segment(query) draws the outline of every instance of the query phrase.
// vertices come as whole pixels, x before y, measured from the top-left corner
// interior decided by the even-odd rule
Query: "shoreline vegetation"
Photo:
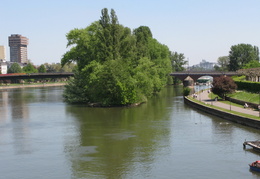
[[[141,26],[134,29],[133,30],[119,23],[116,13],[113,9],[109,10],[105,8],[101,10],[101,16],[99,20],[93,22],[85,28],[75,29],[70,30],[66,37],[68,41],[67,46],[72,48],[63,55],[61,62],[62,65],[73,63],[77,64],[73,79],[69,81],[64,90],[63,96],[65,102],[72,104],[93,104],[92,107],[115,107],[120,106],[122,107],[136,105],[147,101],[149,97],[161,91],[162,88],[170,82],[172,82],[172,78],[168,75],[172,71],[171,52],[168,47],[154,38],[152,32],[148,26]]]

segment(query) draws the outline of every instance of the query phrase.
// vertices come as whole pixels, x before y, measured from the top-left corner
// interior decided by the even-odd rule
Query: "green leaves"
[[[7,73],[21,73],[22,71],[22,69],[18,63],[13,63],[10,68],[9,67]]]
[[[231,47],[231,49],[229,53],[229,60],[230,58],[229,67],[229,71],[235,71],[241,69],[247,64],[253,61],[255,61],[259,62],[259,52],[258,47],[250,45],[251,44],[239,44]]]
[[[30,63],[28,64],[26,65],[28,66],[23,67],[23,71],[27,73],[36,73],[39,71],[35,68],[37,67],[35,67]]]
[[[102,15],[100,20],[93,23],[89,26],[83,29],[74,29],[67,34],[68,46],[73,46],[69,51],[65,53],[62,59],[62,65],[76,61],[78,68],[78,72],[74,80],[71,81],[64,91],[64,97],[67,102],[74,103],[94,103],[103,106],[107,106],[130,105],[134,103],[140,103],[145,101],[154,93],[160,91],[167,81],[167,77],[171,70],[171,63],[169,57],[170,52],[167,46],[160,44],[157,40],[152,38],[152,33],[148,27],[142,26],[134,30],[133,35],[130,29],[119,24],[114,9],[111,10],[110,17],[107,9],[103,9],[101,12]]]

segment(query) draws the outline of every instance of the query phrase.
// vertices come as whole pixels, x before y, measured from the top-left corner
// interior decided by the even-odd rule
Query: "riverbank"
[[[259,111],[257,111],[250,109],[245,109],[240,107],[234,106],[230,104],[226,104],[218,101],[213,100],[208,97],[208,93],[209,92],[205,91],[198,94],[199,96],[197,101],[197,99],[193,99],[190,97],[184,97],[184,102],[192,107],[193,107],[204,112],[217,116],[221,118],[247,126],[249,126],[255,128],[260,129],[260,122]]]
[[[32,84],[28,84],[14,85],[6,85],[0,86],[0,89],[6,89],[21,88],[36,87],[42,87],[57,86],[64,86],[67,84],[65,83],[36,83]]]

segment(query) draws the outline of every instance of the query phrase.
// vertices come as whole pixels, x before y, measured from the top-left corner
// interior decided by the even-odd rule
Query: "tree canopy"
[[[35,66],[34,66],[30,63],[28,64],[24,67],[23,66],[23,71],[27,73],[37,73],[38,71]]]
[[[8,67],[7,73],[21,73],[22,71],[22,69],[18,63],[13,63],[10,67],[9,69]]]
[[[254,61],[259,62],[259,51],[258,47],[250,45],[251,44],[239,44],[231,47],[231,49],[229,53],[229,57],[230,61],[228,67],[229,71],[235,71],[241,69],[249,63],[254,63]]]
[[[149,27],[142,26],[133,30],[133,32],[128,28],[120,24],[113,8],[110,12],[105,7],[101,12],[101,16],[100,20],[94,22],[85,28],[81,29],[72,29],[67,35],[67,46],[72,48],[64,54],[60,64],[64,65],[73,62],[77,63],[77,70],[74,77],[65,88],[64,97],[67,102],[74,103],[97,103],[102,106],[127,105],[144,102],[154,93],[159,92],[167,82],[171,68],[171,62],[169,57],[170,53],[168,47],[160,43],[152,37],[152,33]]]
[[[223,56],[219,57],[217,61],[217,65],[213,67],[216,69],[214,70],[221,71],[228,71],[229,59],[229,57],[227,56]]]
[[[231,77],[225,76],[221,76],[219,77],[215,77],[213,80],[211,91],[215,94],[222,98],[225,98],[226,95],[231,93],[235,92],[235,91],[237,87],[237,86]]]
[[[47,71],[44,65],[43,64],[38,67],[38,72],[41,73],[46,73]]]

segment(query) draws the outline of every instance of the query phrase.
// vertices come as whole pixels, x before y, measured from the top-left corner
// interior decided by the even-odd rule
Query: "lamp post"
[[[231,110],[231,101],[229,96],[230,106],[230,112]]]
[[[213,103],[212,94],[212,90],[210,90],[211,96],[211,107]]]
[[[259,111],[259,118],[260,116],[260,91],[259,94],[259,103],[258,107]]]

